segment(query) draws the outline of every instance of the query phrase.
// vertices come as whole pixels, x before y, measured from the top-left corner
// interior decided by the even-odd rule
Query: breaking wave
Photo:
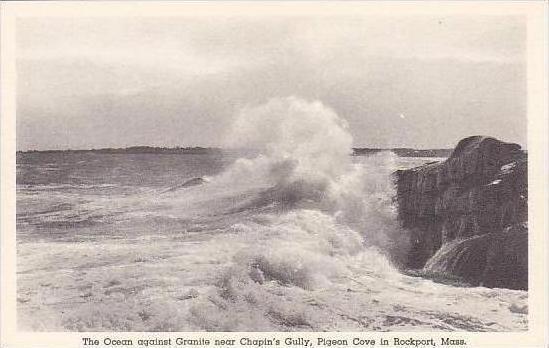
[[[294,97],[271,99],[266,104],[245,109],[239,114],[226,144],[236,147],[252,147],[260,150],[261,154],[254,158],[240,158],[222,174],[213,179],[214,184],[262,188],[255,199],[247,203],[249,207],[273,205],[283,211],[295,209],[313,209],[333,217],[335,222],[358,233],[362,237],[364,245],[379,247],[390,256],[398,257],[396,250],[406,251],[406,237],[396,221],[393,200],[395,187],[390,176],[396,164],[394,154],[386,152],[371,156],[367,162],[352,162],[352,138],[348,130],[348,123],[320,101],[310,102]]]
[[[273,327],[273,322],[294,327],[307,327],[307,305],[295,303],[287,308],[281,308],[277,296],[272,293],[274,284],[291,287],[304,290],[322,289],[344,281],[364,271],[385,275],[396,274],[395,266],[399,263],[407,249],[407,238],[396,221],[392,199],[394,191],[391,175],[395,155],[388,153],[375,154],[366,162],[352,163],[352,138],[348,130],[348,123],[319,101],[311,102],[292,97],[271,100],[265,104],[244,109],[238,116],[226,143],[234,147],[259,149],[260,153],[257,157],[237,159],[225,172],[211,179],[210,185],[238,187],[242,190],[256,190],[252,198],[242,202],[236,211],[251,211],[266,207],[271,208],[251,221],[240,222],[232,226],[237,240],[248,245],[235,253],[231,264],[220,273],[215,283],[216,292],[209,297],[210,301],[194,307],[195,318],[210,330],[236,329],[256,329]],[[245,322],[236,325],[232,316],[223,321],[219,315],[219,308],[230,308],[230,312],[241,312]]]
[[[58,196],[33,191],[18,197],[18,233],[25,236],[19,229],[25,227],[27,234],[35,236],[38,225],[49,227],[36,244],[32,238],[18,246],[19,273],[26,275],[18,279],[19,325],[37,330],[212,331],[277,331],[438,330],[501,331],[526,327],[527,294],[519,291],[476,288],[456,288],[401,274],[398,269],[408,249],[408,235],[399,227],[393,202],[394,188],[391,175],[400,160],[388,152],[358,157],[351,156],[352,139],[346,122],[322,102],[291,97],[273,99],[262,105],[244,108],[238,115],[225,141],[227,146],[256,150],[256,155],[247,155],[214,168],[212,159],[181,157],[180,172],[162,173],[177,164],[173,158],[155,158],[154,177],[164,174],[169,184],[150,187],[141,184],[131,191],[108,187],[88,192],[59,190]],[[41,311],[34,310],[35,290],[52,297],[53,281],[58,301],[55,308],[41,302]],[[140,171],[135,181],[128,170],[125,184],[146,179]],[[92,222],[74,226],[81,216]],[[51,231],[63,233],[63,239],[53,239]],[[55,272],[69,265],[71,272]],[[66,220],[72,223],[69,229],[60,224]],[[485,310],[479,314],[479,303]]]

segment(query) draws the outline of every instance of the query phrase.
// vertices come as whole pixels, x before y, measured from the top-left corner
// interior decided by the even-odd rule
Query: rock
[[[458,239],[443,245],[433,257],[429,259],[423,269],[426,274],[446,274],[458,277],[471,284],[489,287],[502,287],[514,289],[528,289],[528,242],[526,225],[514,225],[499,233],[492,233],[470,237],[465,239]]]
[[[208,180],[204,178],[200,177],[196,177],[188,180],[181,184],[170,188],[162,192],[163,193],[172,192],[182,188],[185,188],[194,186],[201,185],[208,182]]]
[[[517,144],[506,143],[490,137],[474,136],[461,140],[448,159],[442,162],[433,162],[413,169],[396,171],[399,218],[403,226],[410,231],[412,248],[406,266],[417,269],[421,268],[439,251],[446,251],[447,263],[439,260],[437,271],[443,271],[486,286],[499,286],[515,288],[527,288],[527,278],[520,278],[520,274],[527,276],[527,264],[524,260],[527,250],[527,228],[525,223],[527,219],[527,156]],[[446,250],[449,244],[458,241],[453,247],[462,252]],[[518,246],[514,250],[509,245]],[[508,275],[513,274],[514,280]]]

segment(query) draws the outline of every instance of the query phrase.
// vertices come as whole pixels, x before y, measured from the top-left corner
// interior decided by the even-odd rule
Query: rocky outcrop
[[[426,267],[424,271],[446,273],[461,277],[468,282],[493,287],[505,287],[519,289],[527,289],[527,196],[527,156],[517,144],[506,143],[490,137],[474,136],[461,140],[448,159],[443,162],[434,162],[415,168],[397,172],[397,196],[399,208],[399,217],[403,226],[410,231],[412,247],[408,257],[408,267],[417,269]]]

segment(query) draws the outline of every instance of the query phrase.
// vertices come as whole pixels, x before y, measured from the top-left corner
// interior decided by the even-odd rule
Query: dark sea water
[[[198,155],[150,154],[107,154],[64,152],[32,153],[17,154],[17,221],[19,226],[18,235],[19,240],[42,238],[56,238],[67,240],[99,234],[104,234],[105,225],[112,225],[139,214],[140,207],[157,198],[164,192],[179,185],[192,178],[218,174],[222,169],[237,158],[230,154],[222,155],[218,153]],[[120,230],[110,228],[108,233],[115,234]],[[79,229],[86,229],[82,236],[78,233]]]
[[[250,156],[234,153],[192,155],[64,153],[21,153],[17,155],[17,239],[18,325],[21,330],[70,331],[373,331],[385,330],[392,331],[513,331],[527,329],[527,292],[510,290],[454,287],[402,274],[397,267],[407,248],[407,233],[399,227],[393,202],[394,190],[391,174],[395,169],[415,166],[433,159],[399,158],[388,152],[370,156],[327,159],[316,156],[301,159],[263,155]],[[202,178],[196,185],[182,185],[194,178]]]

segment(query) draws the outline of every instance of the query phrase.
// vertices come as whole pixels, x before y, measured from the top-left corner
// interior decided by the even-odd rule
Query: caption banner
[[[99,347],[134,347],[138,348],[201,347],[248,347],[253,348],[276,347],[389,347],[412,348],[443,347],[467,347],[467,342],[464,338],[446,337],[426,337],[400,336],[396,335],[383,338],[370,338],[358,335],[351,338],[307,337],[294,336],[290,337],[283,337],[277,336],[260,338],[243,335],[239,337],[223,338],[199,337],[186,338],[182,336],[174,336],[147,338],[121,338],[114,335],[101,337],[81,337],[81,346],[90,348]]]

